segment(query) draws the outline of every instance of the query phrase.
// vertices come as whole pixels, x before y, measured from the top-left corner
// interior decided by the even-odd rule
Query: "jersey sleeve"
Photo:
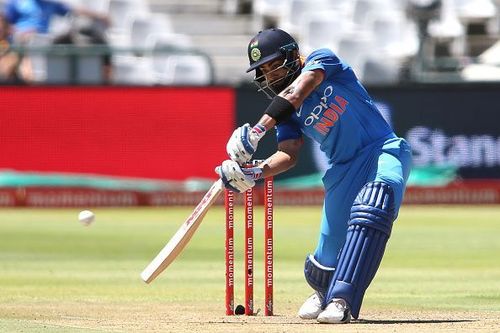
[[[14,2],[11,1],[7,3],[4,8],[1,8],[4,10],[4,14],[7,21],[11,24],[15,24],[19,18],[19,15],[16,9]]]
[[[297,123],[290,120],[282,122],[280,124],[276,126],[276,132],[277,142],[279,143],[286,140],[293,139],[298,139],[302,137],[302,133],[298,124]]]
[[[61,2],[56,2],[55,5],[54,12],[58,15],[62,16],[67,15],[70,11],[71,13],[71,8],[67,5]]]
[[[331,50],[324,48],[313,51],[308,57],[307,56],[304,67],[301,71],[310,71],[320,69],[325,72],[325,76],[328,77],[341,74],[349,71],[349,66],[340,60]]]

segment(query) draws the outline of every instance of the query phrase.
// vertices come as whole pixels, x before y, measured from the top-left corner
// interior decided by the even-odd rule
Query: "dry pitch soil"
[[[282,332],[422,332],[500,332],[500,312],[453,311],[445,312],[418,311],[412,310],[406,311],[382,310],[375,312],[368,309],[362,313],[362,319],[354,321],[346,325],[332,325],[318,324],[313,320],[307,321],[301,320],[295,315],[296,307],[281,308],[274,317],[266,317],[259,314],[253,317],[239,316],[225,316],[220,313],[224,310],[217,306],[198,305],[146,304],[104,304],[100,303],[56,304],[37,303],[25,304],[17,303],[0,307],[0,318],[9,318],[17,323],[18,327],[24,326],[23,332],[37,331],[46,331],[103,332],[187,332],[191,333],[204,332],[263,332],[267,333]]]

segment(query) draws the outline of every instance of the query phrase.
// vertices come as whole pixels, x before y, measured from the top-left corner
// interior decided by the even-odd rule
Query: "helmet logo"
[[[261,51],[257,48],[253,48],[251,51],[251,57],[253,61],[258,61],[261,57]]]

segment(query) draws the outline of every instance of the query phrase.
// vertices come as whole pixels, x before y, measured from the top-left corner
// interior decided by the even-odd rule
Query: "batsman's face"
[[[287,75],[288,71],[283,65],[285,60],[280,58],[261,65],[260,68],[265,77],[265,78],[269,85],[271,85],[276,82],[283,78]]]
[[[254,80],[260,90],[257,90],[265,93],[267,97],[271,99],[285,89],[291,82],[294,78],[296,74],[300,69],[298,65],[299,58],[297,53],[295,54],[296,58],[292,63],[287,63],[285,57],[280,58],[270,61],[259,66],[258,76]]]

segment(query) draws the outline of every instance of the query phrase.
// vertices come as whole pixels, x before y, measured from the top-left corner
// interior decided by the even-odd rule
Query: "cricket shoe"
[[[316,319],[321,312],[323,311],[322,306],[322,297],[317,293],[319,292],[316,292],[310,296],[303,304],[300,308],[298,314],[298,316],[302,319]]]
[[[351,312],[345,300],[338,298],[334,298],[327,306],[324,311],[321,312],[317,317],[317,321],[321,323],[340,324],[349,323],[351,319]]]

